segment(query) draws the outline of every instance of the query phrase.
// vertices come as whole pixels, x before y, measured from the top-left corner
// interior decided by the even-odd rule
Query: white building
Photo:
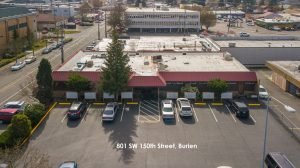
[[[73,6],[67,5],[57,5],[59,6],[54,6],[53,9],[52,13],[56,16],[70,17],[75,16],[75,10]]]
[[[174,32],[172,33],[181,32],[199,32],[201,26],[200,23],[200,13],[196,11],[193,11],[176,8],[169,8],[162,6],[156,6],[156,8],[129,8],[125,11],[129,20],[129,24],[128,29],[129,32],[151,32],[163,33]]]

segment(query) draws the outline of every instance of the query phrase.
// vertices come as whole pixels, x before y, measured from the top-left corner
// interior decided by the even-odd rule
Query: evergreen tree
[[[117,30],[113,30],[112,35],[112,41],[109,45],[108,49],[107,50],[107,55],[105,59],[104,65],[105,65],[102,69],[103,73],[101,81],[102,83],[102,90],[103,90],[112,94],[116,95],[117,98],[119,93],[120,92],[126,88],[127,86],[129,75],[131,69],[129,65],[128,66],[129,59],[128,55],[123,53],[123,47],[121,43],[118,39],[118,35],[116,31]]]
[[[38,72],[36,76],[37,84],[38,84],[38,88],[36,97],[40,102],[44,104],[48,104],[52,99],[53,90],[52,85],[52,74],[51,76],[52,70],[51,65],[48,60],[43,58],[40,63],[39,67],[38,68]]]

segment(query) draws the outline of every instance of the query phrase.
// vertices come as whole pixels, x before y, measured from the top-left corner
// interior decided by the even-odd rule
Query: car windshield
[[[259,88],[259,92],[265,92],[267,91],[263,88]]]
[[[18,105],[5,105],[5,108],[20,108],[20,106]]]
[[[189,107],[182,107],[182,111],[191,111],[191,108]]]
[[[113,110],[106,110],[105,109],[104,114],[109,115],[113,114]]]
[[[165,112],[172,112],[173,111],[172,107],[164,107],[163,110]]]

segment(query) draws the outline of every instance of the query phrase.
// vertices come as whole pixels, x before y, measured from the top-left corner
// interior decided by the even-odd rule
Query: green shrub
[[[10,147],[11,145],[12,144],[10,140],[11,140],[10,136],[10,132],[8,130],[8,129],[1,134],[0,135],[0,148]]]
[[[38,124],[41,119],[45,114],[46,113],[45,106],[42,104],[41,104],[35,103],[37,104],[27,105],[24,112],[24,113],[31,121],[31,126],[34,127]]]
[[[11,123],[8,128],[7,130],[9,131],[10,135],[10,142],[12,142],[14,144],[18,142],[23,140],[30,135],[32,129],[31,124],[31,122],[29,118],[24,114],[21,113],[14,116],[13,117]]]

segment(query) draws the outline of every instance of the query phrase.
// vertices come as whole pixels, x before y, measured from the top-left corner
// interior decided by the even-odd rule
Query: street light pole
[[[99,19],[98,21],[98,40],[100,40],[100,32],[99,23]]]
[[[62,40],[61,38],[61,45],[62,43],[61,48],[61,62],[63,65],[64,61],[64,29],[62,24],[61,26],[62,38],[61,36]]]
[[[270,95],[267,100],[267,105],[266,114],[265,121],[264,136],[263,151],[262,159],[261,164],[261,168],[264,168],[264,161],[266,150],[267,133],[268,129],[268,120],[269,106],[269,102],[271,98]]]
[[[104,11],[105,13],[105,38],[107,38],[107,22],[106,24],[107,20],[106,15],[106,10]]]

